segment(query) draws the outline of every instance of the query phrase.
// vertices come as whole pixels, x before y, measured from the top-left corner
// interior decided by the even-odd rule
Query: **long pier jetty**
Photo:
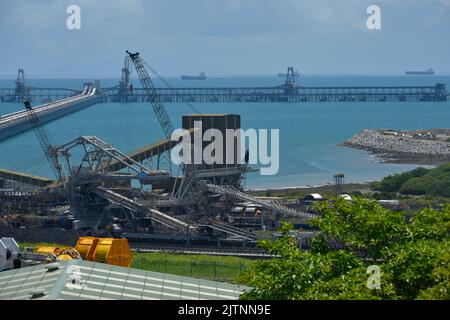
[[[445,83],[438,83],[426,86],[373,86],[331,87],[307,87],[299,85],[296,80],[293,67],[289,67],[284,83],[278,86],[268,87],[205,87],[157,88],[156,92],[160,100],[167,103],[186,103],[193,102],[197,103],[264,102],[445,102],[450,100]],[[0,102],[21,102],[28,100],[33,103],[45,103],[78,95],[82,91],[60,88],[39,88],[25,84],[24,70],[19,68],[15,88],[0,89]],[[131,83],[129,65],[125,61],[121,79],[117,85],[112,87],[102,88],[102,102],[148,102],[148,97],[144,89],[138,87],[134,89]],[[96,85],[100,90],[100,84],[97,80]]]
[[[449,97],[445,84],[438,83],[434,86],[418,86],[378,87],[296,87],[285,85],[276,87],[206,88],[158,88],[157,92],[161,101],[177,103],[184,102],[194,102],[199,103],[206,102],[210,103],[215,102],[332,102],[441,102],[448,101]],[[122,92],[117,88],[104,88],[105,95],[104,99],[108,102],[147,102],[147,97],[143,89],[137,88],[130,92]]]
[[[272,87],[196,88],[157,88],[157,93],[162,101],[168,103],[180,103],[193,102],[197,103],[264,102],[444,102],[450,100],[445,84],[438,83],[433,86],[393,86],[361,87],[298,87],[287,85]],[[70,97],[77,93],[75,90],[65,89],[54,89],[32,88],[25,94],[16,94],[14,89],[0,89],[1,102],[19,102],[25,99],[35,102],[43,102]],[[102,102],[147,102],[148,98],[143,88],[136,88],[124,90],[117,86],[102,89],[104,94],[102,98]]]
[[[17,90],[17,88],[4,88],[0,89],[0,102],[7,103],[24,102],[22,101],[27,100],[33,103],[48,103],[53,101],[62,99],[77,95],[79,95],[83,90],[68,89],[64,88],[48,88],[28,87],[22,90]]]
[[[89,83],[88,82],[81,93],[77,95],[64,98],[64,99],[38,106],[34,108],[35,112],[39,117],[42,123],[45,123],[82,109],[97,103],[102,102],[102,98],[95,84]],[[26,110],[22,110],[16,112],[0,116],[0,140],[3,140],[32,128],[28,118]]]

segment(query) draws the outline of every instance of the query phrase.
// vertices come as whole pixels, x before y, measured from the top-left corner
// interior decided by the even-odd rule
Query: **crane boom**
[[[165,135],[166,139],[170,140],[174,128],[166,111],[160,100],[153,83],[144,65],[142,60],[139,55],[139,52],[133,53],[126,51],[133,63],[142,85],[149,99],[151,104]]]
[[[63,182],[62,175],[62,170],[57,160],[57,156],[56,151],[54,147],[55,144],[52,142],[50,137],[46,131],[38,117],[31,106],[30,101],[25,101],[24,104],[27,112],[28,118],[31,124],[41,146],[53,172],[58,181]]]
[[[143,60],[139,57],[139,52],[133,53],[126,51],[134,65],[142,85],[152,105],[154,111],[159,121],[167,140],[170,140],[174,128],[162,103],[161,102],[154,85],[144,65]],[[181,184],[183,186],[190,189],[199,207],[205,212],[209,212],[209,205],[206,196],[203,195],[203,190],[194,177],[195,167],[193,164],[189,173],[184,163],[180,163],[180,167],[185,176]],[[170,165],[170,159],[169,161],[169,167]]]

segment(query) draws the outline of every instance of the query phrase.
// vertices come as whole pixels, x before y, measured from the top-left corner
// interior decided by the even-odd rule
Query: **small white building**
[[[386,208],[392,209],[396,209],[400,207],[400,203],[399,200],[378,200],[377,203]]]
[[[339,197],[344,199],[345,200],[349,201],[353,201],[352,197],[348,194],[341,194]]]
[[[308,203],[317,202],[315,201],[320,201],[324,200],[322,196],[320,194],[316,193],[312,193],[304,197],[303,202]]]

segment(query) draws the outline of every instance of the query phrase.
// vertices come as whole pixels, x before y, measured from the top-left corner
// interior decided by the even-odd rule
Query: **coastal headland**
[[[367,129],[360,132],[341,144],[341,146],[365,150],[377,156],[380,162],[409,164],[432,165],[438,165],[443,163],[450,162],[450,129],[409,130],[377,129]]]

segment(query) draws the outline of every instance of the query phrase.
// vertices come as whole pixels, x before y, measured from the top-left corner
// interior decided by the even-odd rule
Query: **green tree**
[[[337,199],[332,202],[318,204],[317,209],[322,215],[312,223],[320,228],[320,232],[313,240],[311,250],[303,251],[297,247],[295,241],[289,234],[290,226],[285,223],[282,227],[283,236],[275,241],[262,241],[259,245],[280,257],[256,263],[242,273],[237,280],[254,288],[240,297],[246,299],[449,299],[450,251],[450,207],[444,206],[442,211],[424,209],[408,219],[400,212],[394,212],[381,207],[374,201],[357,199],[353,202]],[[367,267],[375,264],[380,267],[381,273],[380,289],[370,289],[366,286],[368,278]]]
[[[403,185],[405,183],[412,178],[421,177],[427,174],[429,171],[428,169],[420,167],[416,168],[416,169],[402,173],[398,174],[390,175],[382,179],[381,183],[378,190],[382,192],[398,192]]]

